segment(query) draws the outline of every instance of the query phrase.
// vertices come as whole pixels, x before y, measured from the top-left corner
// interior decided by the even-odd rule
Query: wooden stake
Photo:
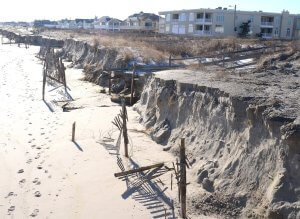
[[[67,87],[66,80],[65,67],[62,61],[62,58],[59,58],[59,63],[62,76],[64,86],[65,90],[66,94],[67,92]]]
[[[172,63],[172,58],[170,54],[169,59],[169,67],[171,67]]]
[[[171,189],[172,191],[173,179],[173,174],[171,174]]]
[[[74,122],[72,126],[72,142],[75,142],[75,132],[76,126],[76,122]]]
[[[185,146],[185,139],[183,138],[181,139],[180,152],[180,191],[181,201],[180,199],[181,205],[181,214],[182,218],[186,219],[186,163]]]
[[[128,153],[128,142],[129,144],[127,129],[127,114],[125,102],[125,100],[123,97],[122,102],[122,111],[123,127],[123,131],[124,141],[125,157],[129,158]]]
[[[109,95],[111,95],[111,72],[109,72]]]
[[[130,103],[131,107],[133,105],[133,101],[134,87],[134,82],[135,72],[136,66],[134,65],[132,74],[131,87],[131,92]]]
[[[45,61],[44,65],[43,74],[43,78],[42,93],[42,99],[45,100],[45,89],[46,83],[47,69],[47,64]]]

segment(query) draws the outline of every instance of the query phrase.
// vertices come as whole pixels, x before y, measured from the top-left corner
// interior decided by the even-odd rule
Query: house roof
[[[154,21],[158,21],[159,20],[159,16],[155,14],[151,13],[147,13],[142,12],[138,13],[137,13],[129,16],[128,19],[141,19],[143,20],[150,19]]]
[[[103,16],[99,18],[98,21],[99,22],[107,22],[111,20],[112,20],[112,18],[108,16]]]
[[[121,23],[122,21],[118,19],[114,18],[112,18],[109,22],[109,23],[114,22],[116,22]]]
[[[75,19],[75,22],[78,23],[82,22],[89,23],[93,23],[94,21],[94,19]]]

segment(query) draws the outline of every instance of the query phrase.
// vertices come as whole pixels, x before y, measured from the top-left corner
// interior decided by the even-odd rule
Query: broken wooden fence
[[[40,52],[39,57],[44,61],[43,70],[43,80],[42,95],[43,101],[45,98],[45,90],[47,79],[49,79],[63,85],[65,89],[66,94],[67,92],[67,87],[65,69],[66,69],[62,61],[62,58],[58,56],[55,52],[53,48],[46,48],[40,49]]]
[[[117,147],[117,153],[119,153],[122,136],[123,134],[124,144],[125,157],[129,158],[128,151],[128,144],[129,144],[127,128],[128,116],[124,98],[122,98],[122,109],[118,115],[116,116],[112,122],[119,130],[120,132],[116,147]]]

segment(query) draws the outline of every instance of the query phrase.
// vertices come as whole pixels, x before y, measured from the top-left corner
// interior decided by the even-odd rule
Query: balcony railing
[[[212,18],[205,18],[205,23],[212,23]]]
[[[274,24],[274,22],[271,22],[261,21],[261,25],[264,26],[273,26]]]
[[[196,22],[200,22],[203,23],[204,22],[204,18],[196,18]]]
[[[206,19],[202,18],[198,18],[197,17],[196,22],[201,23],[212,23],[212,18],[204,18]]]
[[[272,33],[262,33],[262,38],[272,38]]]
[[[196,29],[195,34],[202,36],[212,36],[212,32],[211,31],[207,31],[197,30]]]

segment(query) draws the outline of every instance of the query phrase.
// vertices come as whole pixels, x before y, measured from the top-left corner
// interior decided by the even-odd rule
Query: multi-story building
[[[162,16],[159,23],[159,32],[169,34],[184,34],[208,37],[212,36],[217,37],[237,36],[241,31],[240,27],[242,23],[249,22],[250,29],[249,34],[251,36],[260,36],[264,38],[276,38],[291,39],[294,35],[294,24],[296,15],[291,14],[287,11],[283,11],[282,13],[271,13],[259,11],[238,11],[220,7],[216,9],[200,9],[190,10],[168,11],[158,13]]]

